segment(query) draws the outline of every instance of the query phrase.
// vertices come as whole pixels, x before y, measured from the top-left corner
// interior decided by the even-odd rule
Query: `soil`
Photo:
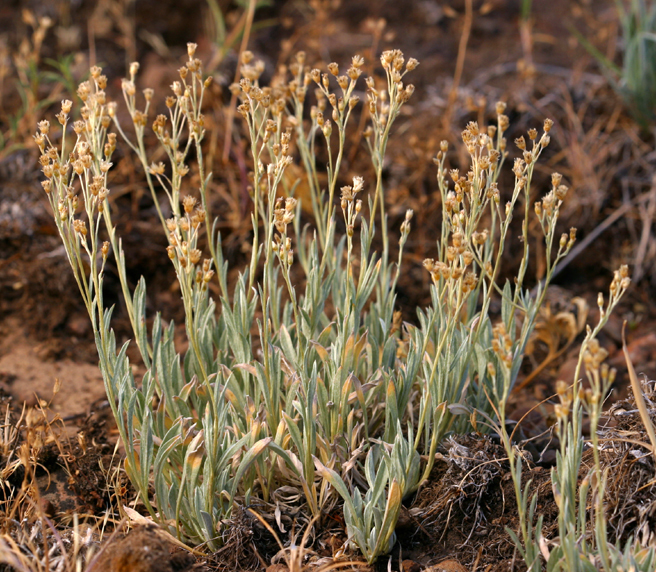
[[[429,301],[428,276],[420,263],[434,252],[441,212],[432,160],[442,139],[450,141],[452,166],[465,163],[458,133],[469,120],[489,121],[497,100],[507,101],[512,130],[508,141],[550,116],[556,122],[552,144],[535,178],[546,189],[551,171],[561,171],[572,188],[561,216],[563,230],[576,225],[580,241],[593,234],[596,238],[557,278],[551,308],[577,316],[576,296],[587,302],[587,324],[595,321],[597,292],[606,289],[619,262],[632,262],[634,285],[600,339],[619,375],[609,402],[629,397],[621,346],[621,325],[627,320],[629,349],[635,368],[648,379],[656,379],[656,306],[656,250],[649,219],[655,164],[653,131],[640,131],[590,56],[570,31],[574,26],[612,59],[617,59],[618,27],[613,0],[533,2],[530,42],[521,43],[520,0],[474,0],[471,31],[458,88],[452,92],[460,42],[467,27],[466,0],[394,2],[315,0],[308,2],[279,1],[257,10],[250,48],[272,69],[303,48],[311,63],[346,62],[357,52],[373,61],[372,52],[394,47],[422,62],[412,75],[416,90],[389,145],[385,181],[392,234],[398,234],[406,208],[414,209],[413,231],[405,249],[407,268],[399,283],[398,306],[406,320],[415,320],[415,308]],[[0,71],[0,127],[5,139],[0,148],[0,391],[16,416],[24,407],[42,409],[60,432],[39,451],[42,469],[37,477],[46,514],[59,522],[70,522],[73,512],[97,516],[128,503],[134,495],[121,470],[115,430],[98,367],[91,328],[39,183],[36,148],[30,142],[37,121],[57,107],[30,108],[21,101],[15,61]],[[92,61],[101,62],[112,81],[107,91],[116,99],[127,60],[139,59],[143,84],[165,93],[188,41],[197,41],[202,60],[212,61],[208,3],[141,0],[135,3],[83,2],[73,11],[71,3],[12,0],[0,6],[0,60],[15,56],[32,33],[25,11],[54,20],[35,64],[38,70],[53,71],[48,61],[71,56],[70,74],[79,81]],[[399,540],[391,556],[393,570],[505,570],[521,568],[505,527],[516,528],[514,493],[502,449],[487,437],[469,434],[446,444],[427,484],[408,502],[397,529]],[[161,310],[166,320],[183,321],[175,282],[149,196],[145,193],[140,169],[128,155],[119,157],[112,173],[112,206],[128,258],[128,274],[134,285],[142,274],[148,283],[148,311]],[[148,525],[135,528],[124,540],[119,531],[94,562],[95,570],[128,571],[252,568],[269,565],[280,549],[267,529],[247,514],[238,515],[230,548],[209,561],[171,552],[172,545]],[[542,368],[548,343],[537,341],[517,383],[532,376],[525,388],[513,395],[511,412],[525,438],[539,436],[527,450],[534,487],[547,529],[555,515],[549,477],[556,442],[549,433],[555,380],[570,378],[582,335],[579,331],[568,348],[558,340],[558,356]],[[230,264],[232,281],[247,255],[250,204],[245,191],[244,135],[238,125],[228,162],[221,163],[225,118],[209,110],[215,166],[213,209],[222,214],[225,257]],[[228,101],[237,58],[232,51],[215,68],[216,84],[210,104],[215,110]],[[113,322],[120,342],[129,336],[129,326],[118,295],[118,279],[110,266],[106,279],[107,302],[117,304]],[[334,546],[346,539],[340,515],[325,526],[315,547],[318,559],[334,556]],[[36,98],[57,101],[66,95],[65,85],[44,75],[35,88]],[[345,159],[344,181],[357,174],[371,177],[370,167],[355,153]],[[235,4],[221,1],[229,25],[242,13]],[[595,234],[602,223],[624,209],[607,231]],[[508,255],[508,276],[517,261]]]

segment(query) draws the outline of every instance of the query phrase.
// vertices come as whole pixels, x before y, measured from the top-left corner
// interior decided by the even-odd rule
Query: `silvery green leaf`
[[[448,405],[448,410],[454,415],[469,415],[471,412],[469,408],[464,405],[460,403],[454,403]]]

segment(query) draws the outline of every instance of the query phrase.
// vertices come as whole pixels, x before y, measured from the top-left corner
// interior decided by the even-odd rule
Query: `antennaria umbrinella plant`
[[[528,218],[536,215],[545,239],[546,283],[575,240],[575,230],[557,237],[556,221],[567,190],[558,174],[552,176],[552,189],[538,200],[532,186],[534,166],[550,139],[551,121],[515,141],[522,155],[513,162],[514,184],[504,205],[497,178],[507,156],[504,134],[509,127],[503,104],[497,104],[497,124],[485,128],[471,122],[462,134],[472,162],[466,173],[446,169],[447,143],[443,141],[437,159],[437,182],[442,198],[442,230],[433,258],[423,262],[432,279],[430,306],[418,309],[416,323],[402,323],[395,311],[396,288],[413,214],[408,210],[401,226],[397,258],[392,261],[385,201],[383,167],[391,129],[415,89],[403,80],[419,63],[396,50],[382,53],[383,82],[371,76],[365,83],[370,126],[364,132],[375,181],[356,176],[350,185],[341,186],[349,122],[358,111],[357,89],[364,61],[356,55],[344,74],[334,62],[326,73],[307,67],[302,53],[271,88],[258,83],[263,67],[249,52],[242,54],[242,81],[234,87],[249,138],[251,155],[252,239],[251,258],[234,285],[230,284],[217,221],[210,212],[209,185],[212,175],[205,170],[203,98],[210,83],[190,43],[187,61],[166,102],[168,115],[157,115],[151,123],[167,162],[151,163],[144,140],[153,92],[136,93],[137,63],[121,86],[134,130],[121,126],[116,105],[105,96],[106,79],[98,67],[77,92],[84,103],[81,120],[73,123],[74,143],[67,143],[71,102],[64,102],[58,118],[64,131],[59,151],[51,141],[49,122],[41,122],[35,139],[41,150],[45,190],[93,326],[105,385],[126,451],[125,468],[150,516],[187,542],[217,550],[235,503],[247,503],[253,495],[268,501],[280,486],[298,489],[309,517],[318,517],[341,498],[350,542],[358,547],[370,564],[392,548],[401,502],[429,477],[438,446],[448,433],[470,430],[467,412],[477,410],[493,424],[505,418],[505,404],[519,370],[546,286],[532,296],[525,285],[529,256]],[[111,217],[107,176],[119,136],[139,159],[168,241],[167,253],[175,269],[184,308],[188,350],[182,354],[175,348],[173,324],[146,313],[146,281],[129,291],[124,253]],[[115,259],[133,334],[147,373],[136,383],[127,355],[128,342],[119,348],[110,326],[112,310],[103,303],[103,274],[110,251]],[[498,283],[502,258],[516,210],[522,221],[522,260],[514,283]],[[301,223],[306,211],[294,193],[300,183],[308,187],[314,225]],[[188,183],[191,156],[196,158],[199,188],[191,190]],[[326,177],[319,176],[318,148],[326,149]],[[495,324],[490,310],[493,299],[501,300],[501,317]],[[512,464],[520,497],[521,463]],[[216,280],[220,296],[214,300],[207,285]],[[311,96],[316,101],[306,120],[305,107]],[[374,249],[375,234],[381,233],[382,251]],[[530,515],[522,539],[529,542]]]

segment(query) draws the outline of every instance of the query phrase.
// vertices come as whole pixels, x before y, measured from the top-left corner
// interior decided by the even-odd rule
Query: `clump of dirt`
[[[654,477],[656,466],[654,456],[650,451],[649,438],[632,395],[626,399],[614,403],[608,412],[609,419],[607,425],[599,431],[600,441],[600,458],[603,469],[607,470],[607,481],[605,497],[606,515],[608,523],[609,540],[618,546],[624,546],[631,537],[644,546],[656,546],[656,484]],[[652,424],[656,424],[656,390],[653,382],[643,384],[644,397],[650,414]],[[592,464],[592,451],[588,451],[584,459],[582,471]]]
[[[250,506],[235,505],[229,524],[223,535],[224,546],[212,557],[217,570],[257,570],[269,564],[268,571],[283,571],[291,560],[303,563],[308,569],[319,570],[324,566],[347,560],[358,563],[360,571],[363,563],[361,554],[346,549],[347,535],[341,508],[324,508],[322,516],[314,521],[306,514],[308,510],[301,491],[291,486],[282,486],[271,494],[271,502],[265,502],[259,499],[251,499]]]
[[[154,526],[140,526],[133,529],[125,537],[107,543],[97,557],[90,564],[90,569],[106,572],[185,572],[195,568],[195,558],[187,552],[181,551],[173,552],[173,545],[166,539],[158,528]]]
[[[104,410],[89,415],[77,434],[76,442],[69,452],[70,487],[85,510],[91,514],[97,514],[111,507],[113,502],[126,502],[125,497],[134,491],[124,471],[120,471],[120,458],[116,453],[114,443],[109,439],[115,424],[108,406]]]
[[[428,482],[420,491],[409,513],[413,522],[406,522],[398,537],[405,557],[426,565],[446,559],[453,559],[468,568],[490,566],[489,570],[509,570],[508,566],[516,559],[515,546],[505,529],[518,530],[516,499],[508,461],[504,449],[489,436],[471,434],[449,438],[445,444],[445,449],[430,475]],[[525,482],[531,481],[529,497],[538,494],[538,513],[545,516],[543,534],[548,537],[557,515],[552,493],[549,471],[532,463],[530,452],[524,452],[525,468],[523,472]]]

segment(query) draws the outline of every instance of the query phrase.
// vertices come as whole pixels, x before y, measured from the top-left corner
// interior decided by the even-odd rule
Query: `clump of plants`
[[[308,519],[316,522],[339,503],[343,508],[349,547],[357,547],[369,564],[391,549],[402,501],[429,477],[439,445],[448,433],[469,431],[477,414],[501,435],[511,461],[522,517],[517,541],[529,566],[540,566],[540,525],[534,532],[535,502],[527,506],[521,458],[505,429],[505,408],[554,267],[574,245],[575,230],[559,235],[556,222],[567,191],[558,174],[552,175],[552,188],[540,197],[532,184],[535,165],[550,140],[551,121],[515,141],[521,155],[513,162],[514,186],[504,193],[497,181],[507,156],[505,104],[498,103],[496,125],[469,124],[461,135],[472,162],[466,171],[445,168],[449,143],[443,142],[435,161],[442,200],[442,230],[432,258],[423,263],[431,278],[431,305],[417,309],[416,323],[403,323],[395,309],[396,288],[413,213],[406,213],[394,259],[387,221],[383,169],[391,129],[415,88],[405,78],[419,63],[394,49],[381,54],[382,76],[365,79],[368,122],[364,135],[376,179],[357,178],[343,186],[342,165],[350,122],[362,106],[356,93],[365,60],[356,55],[344,71],[334,62],[323,71],[308,66],[303,53],[267,86],[259,84],[264,65],[249,52],[242,54],[241,82],[233,87],[251,144],[252,239],[250,260],[234,285],[229,282],[217,221],[210,211],[209,185],[212,175],[205,166],[203,99],[212,79],[205,77],[193,43],[188,45],[188,58],[165,101],[168,113],[151,117],[152,90],[136,91],[137,63],[121,86],[132,127],[122,126],[116,106],[105,94],[107,79],[100,68],[92,67],[90,80],[80,85],[81,119],[70,124],[71,101],[62,101],[59,135],[44,119],[34,139],[41,151],[42,183],[93,327],[105,386],[126,452],[125,469],[150,517],[186,542],[218,550],[234,508],[256,497],[268,501],[279,487],[297,491]],[[146,285],[143,278],[132,292],[126,276],[125,256],[111,214],[108,177],[119,138],[139,158],[168,243],[167,252],[179,282],[189,349],[181,354],[174,341],[174,324],[146,314]],[[109,256],[114,257],[135,341],[147,372],[137,384],[127,355],[128,341],[119,348],[111,326],[112,309],[103,302],[103,276]],[[530,217],[537,217],[545,246],[546,280],[533,295],[525,285],[532,239],[528,230]],[[523,249],[521,262],[513,282],[499,283],[503,252],[511,245]],[[574,392],[574,426],[566,414],[560,416],[562,443],[578,443],[582,399]],[[150,124],[167,161],[152,163],[143,139]],[[560,496],[575,502],[577,487],[558,473]],[[295,190],[308,188],[313,216],[307,222]],[[607,311],[611,311],[628,284],[621,270]],[[521,218],[522,240],[515,243],[509,233],[515,216]],[[501,315],[495,319],[490,309],[494,300],[500,301]],[[566,447],[560,455],[558,472],[572,453]],[[191,169],[200,181],[196,189],[189,182]],[[590,352],[596,329],[583,345]],[[372,247],[378,233],[382,246],[379,252]],[[317,157],[326,154],[325,175]],[[211,283],[221,295],[211,296]]]
[[[615,0],[617,10],[621,27],[619,40],[622,59],[621,65],[617,65],[596,48],[583,36],[576,31],[577,38],[597,60],[613,88],[624,101],[628,110],[641,127],[646,130],[653,125],[656,115],[656,67],[654,63],[656,55],[656,3],[651,0]]]

